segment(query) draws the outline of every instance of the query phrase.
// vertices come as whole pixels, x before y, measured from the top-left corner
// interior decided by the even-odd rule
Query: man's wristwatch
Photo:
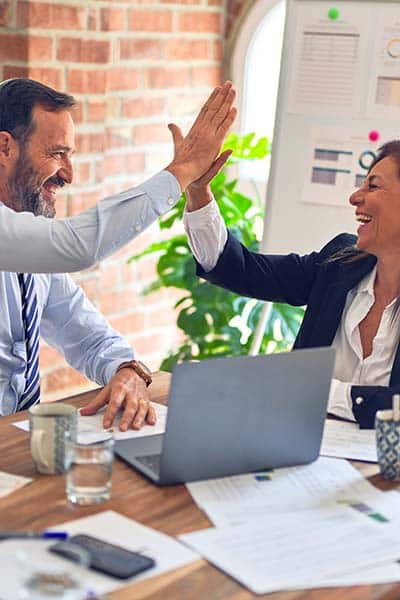
[[[124,362],[119,365],[116,371],[117,372],[124,368],[130,368],[134,370],[141,379],[143,379],[147,387],[152,383],[152,375],[150,370],[143,362],[135,360]]]

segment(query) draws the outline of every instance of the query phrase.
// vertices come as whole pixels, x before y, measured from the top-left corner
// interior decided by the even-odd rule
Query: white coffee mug
[[[66,404],[60,403],[49,403],[32,406],[29,410],[30,432],[30,445],[32,457],[37,470],[41,473],[46,474],[53,474],[65,472],[65,455],[66,439],[76,440],[77,432],[77,409]]]

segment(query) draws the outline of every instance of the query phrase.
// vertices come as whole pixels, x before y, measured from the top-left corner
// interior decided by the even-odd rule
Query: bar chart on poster
[[[390,140],[400,137],[400,0],[378,0],[374,2],[359,0],[288,0],[277,110],[271,159],[271,167],[267,193],[263,241],[261,247],[262,251],[283,253],[291,251],[305,253],[318,248],[341,231],[355,232],[354,210],[348,203],[349,195],[361,185],[380,145]]]

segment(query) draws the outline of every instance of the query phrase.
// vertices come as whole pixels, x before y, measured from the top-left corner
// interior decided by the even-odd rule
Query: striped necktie
[[[21,396],[18,401],[17,410],[24,410],[40,401],[39,351],[39,323],[37,301],[33,275],[18,273],[18,279],[21,291],[22,309],[22,316],[24,327],[27,357],[27,361],[25,377],[25,388]]]

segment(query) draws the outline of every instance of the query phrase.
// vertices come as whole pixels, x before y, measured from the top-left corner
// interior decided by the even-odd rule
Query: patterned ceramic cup
[[[30,432],[30,445],[32,457],[37,470],[41,473],[48,474],[53,474],[65,472],[65,456],[67,439],[76,440],[77,432],[77,409],[71,406],[61,403],[50,403],[48,404],[41,404],[34,406],[29,409]]]
[[[393,410],[381,410],[376,412],[375,422],[376,438],[378,462],[379,463],[381,475],[386,479],[395,480],[400,480],[400,421],[393,420]]]

